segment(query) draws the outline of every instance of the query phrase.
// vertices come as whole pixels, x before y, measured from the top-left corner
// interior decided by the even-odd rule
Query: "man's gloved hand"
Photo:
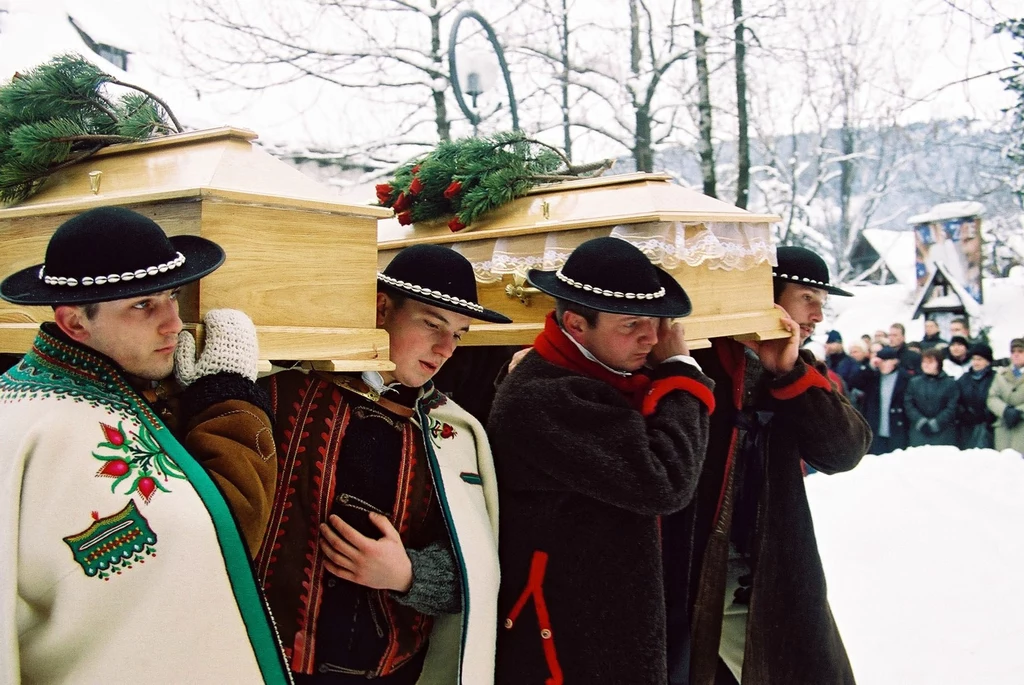
[[[927,423],[929,429],[929,433],[936,434],[940,431],[940,426],[936,418],[930,418]]]
[[[1013,406],[1007,406],[1003,413],[1003,421],[1007,428],[1012,429],[1016,427],[1021,421],[1024,416],[1020,410]]]
[[[205,331],[205,346],[201,356],[196,360],[196,345],[193,336],[187,331],[181,331],[175,353],[175,375],[181,385],[186,388],[201,377],[225,372],[234,373],[255,381],[258,369],[258,350],[255,326],[249,317],[240,311],[231,309],[218,309],[209,311],[204,319]]]

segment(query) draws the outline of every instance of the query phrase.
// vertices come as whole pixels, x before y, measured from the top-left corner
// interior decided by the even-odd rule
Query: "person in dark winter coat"
[[[922,350],[929,349],[936,347],[942,347],[947,345],[947,341],[941,337],[939,326],[936,321],[929,319],[924,322],[925,334],[920,342]]]
[[[529,271],[530,283],[556,298],[556,307],[534,345],[498,387],[487,426],[494,450],[502,514],[499,541],[501,568],[496,683],[507,685],[558,683],[666,685],[666,633],[659,516],[681,509],[691,502],[705,454],[714,386],[689,356],[681,324],[667,321],[690,313],[689,299],[672,276],[652,264],[637,248],[617,238],[598,238],[579,245],[558,272]]]
[[[847,382],[847,396],[854,407],[863,414],[865,394],[863,389],[856,387],[857,380],[870,369],[871,357],[869,346],[864,343],[862,338],[852,343],[849,347],[849,355],[856,365]]]
[[[964,338],[967,342],[968,346],[972,347],[977,344],[991,344],[984,330],[976,337],[972,336],[969,323],[966,318],[959,317],[954,319],[950,323],[950,331],[951,339],[958,336]]]
[[[909,433],[904,407],[904,396],[910,377],[899,368],[899,361],[895,348],[885,346],[871,360],[870,368],[863,371],[854,379],[853,387],[862,394],[863,407],[862,412],[873,433],[873,438],[870,450],[870,454],[887,454],[899,449],[905,449],[909,442]]]
[[[825,367],[799,348],[822,319],[822,307],[828,294],[850,295],[829,283],[828,268],[819,256],[801,247],[780,247],[774,272],[775,300],[786,313],[781,319],[791,338],[743,345],[730,339],[716,339],[711,348],[693,354],[715,383],[716,411],[712,414],[708,454],[693,506],[661,520],[668,610],[670,684],[707,685],[728,681],[762,685],[848,685],[855,679],[827,599],[826,585],[804,486],[803,460],[825,475],[853,469],[867,451],[872,435],[864,419],[825,376]]]
[[[960,391],[955,381],[941,370],[942,354],[941,350],[932,349],[923,351],[921,363],[922,373],[912,379],[908,385],[904,401],[904,407],[910,427],[910,446],[935,445],[956,445],[957,433],[955,420]]]
[[[945,357],[942,363],[942,370],[949,376],[955,380],[959,379],[963,374],[971,370],[971,358],[970,347],[967,339],[961,336],[954,336],[951,340],[949,345],[944,351]]]
[[[838,331],[829,331],[826,343],[826,356],[825,361],[829,369],[837,373],[848,388],[851,381],[860,369],[860,364],[843,350],[843,339]]]
[[[913,376],[919,374],[921,370],[921,354],[908,346],[906,343],[905,332],[905,327],[899,322],[891,324],[889,331],[889,340],[888,345],[894,348],[900,361],[900,368],[908,375]]]
[[[963,375],[956,381],[960,392],[957,415],[958,427],[958,446],[962,449],[981,448],[986,449],[994,447],[994,432],[993,427],[996,417],[987,407],[987,399],[995,374],[991,365],[993,354],[990,346],[980,343],[971,348],[971,371]]]

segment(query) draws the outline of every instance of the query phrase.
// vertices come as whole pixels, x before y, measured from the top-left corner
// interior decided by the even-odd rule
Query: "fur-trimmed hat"
[[[105,206],[89,210],[66,221],[58,227],[48,244],[44,262],[21,270],[7,277],[0,285],[0,297],[14,303],[32,305],[79,305],[137,297],[175,288],[197,280],[219,267],[225,259],[224,251],[210,240],[197,236],[187,235],[168,237],[160,226],[146,216],[122,207]]]
[[[575,303],[602,312],[664,318],[686,317],[692,310],[689,298],[680,284],[667,272],[655,266],[637,247],[622,239],[611,237],[601,237],[584,242],[573,251],[560,269],[554,271],[530,270],[528,274],[529,281],[537,288],[555,298]]]
[[[378,286],[385,291],[391,291],[436,307],[492,323],[512,323],[509,318],[495,311],[484,308],[479,304],[475,277],[472,265],[464,256],[449,248],[430,244],[418,244],[399,251],[385,269],[377,274]]]
[[[806,248],[795,246],[779,246],[777,250],[777,260],[778,264],[773,270],[773,278],[778,281],[794,283],[824,290],[830,294],[841,296],[852,296],[852,293],[831,284],[828,268],[824,260],[816,253]]]

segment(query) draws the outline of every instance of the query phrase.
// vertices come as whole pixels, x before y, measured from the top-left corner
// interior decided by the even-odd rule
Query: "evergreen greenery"
[[[109,144],[139,141],[160,134],[180,131],[181,127],[163,102],[147,91],[114,78],[80,56],[68,54],[59,56],[25,73],[16,74],[10,82],[0,87],[0,202],[9,203],[26,199],[56,170],[85,159]],[[111,85],[129,88],[129,93],[116,98],[106,92],[106,87]]]
[[[399,168],[390,182],[376,186],[379,204],[395,209],[399,223],[406,224],[451,216],[448,226],[453,232],[463,229],[483,214],[526,194],[530,189],[539,183],[566,180],[603,171],[610,166],[610,161],[575,167],[555,148],[528,138],[520,132],[502,132],[489,137],[443,141],[430,153]]]
[[[1021,47],[1014,52],[1015,62],[1008,68],[1009,74],[1001,78],[1006,88],[1017,96],[1017,102],[1011,109],[1014,121],[1013,130],[1014,139],[1006,149],[1007,158],[1018,166],[1018,173],[1013,186],[1019,200],[1024,207],[1024,18],[1006,20],[995,27],[995,33],[1007,32],[1021,43]]]

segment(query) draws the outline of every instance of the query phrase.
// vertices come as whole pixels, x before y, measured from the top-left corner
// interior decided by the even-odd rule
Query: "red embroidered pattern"
[[[98,445],[92,456],[104,463],[97,472],[96,476],[115,479],[110,491],[115,492],[118,486],[127,479],[132,480],[125,494],[138,493],[147,505],[157,491],[171,492],[165,485],[171,478],[184,479],[185,475],[157,443],[147,428],[142,424],[136,433],[125,433],[122,421],[115,427],[99,422],[105,440]]]

